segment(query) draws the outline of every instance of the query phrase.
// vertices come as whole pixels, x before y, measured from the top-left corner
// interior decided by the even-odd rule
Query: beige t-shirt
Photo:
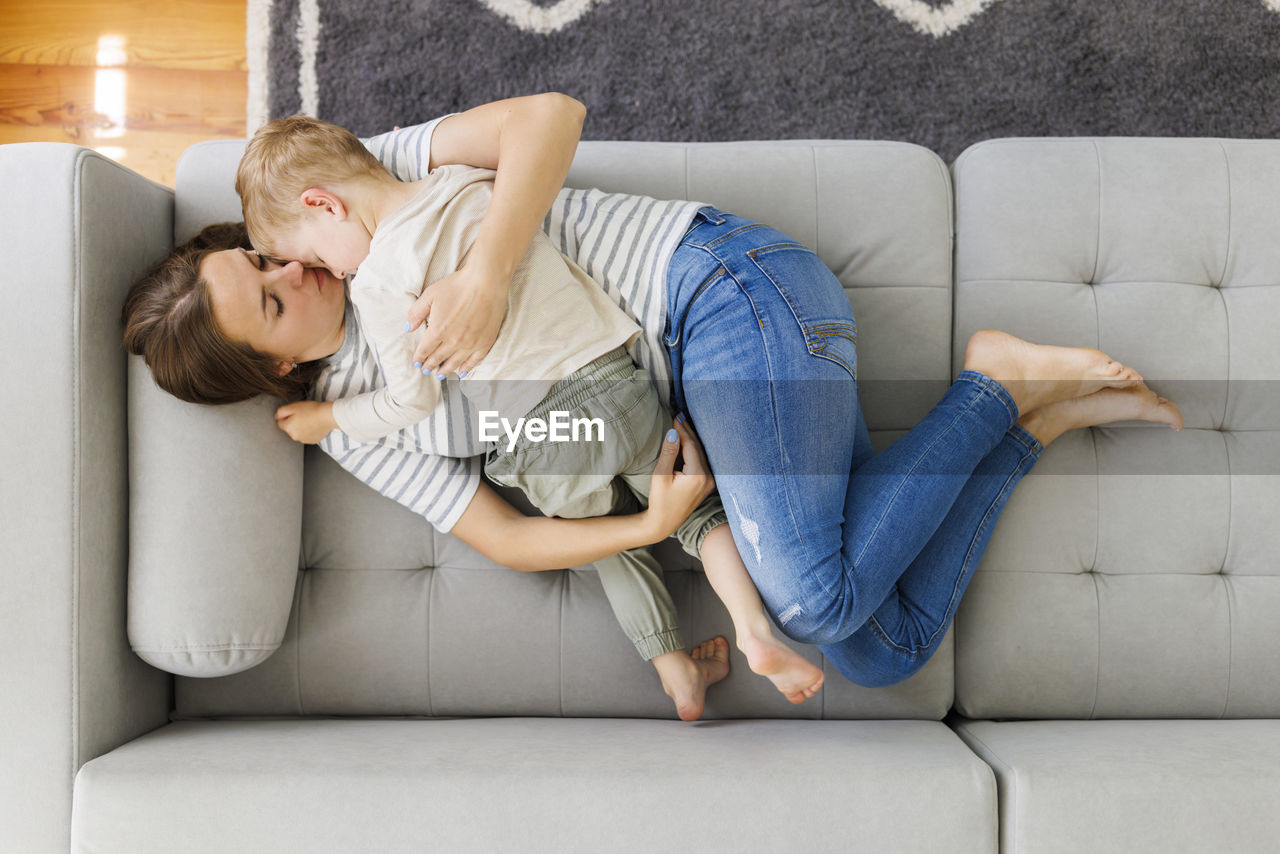
[[[441,382],[413,367],[413,351],[423,332],[403,333],[408,310],[426,286],[462,268],[492,197],[494,171],[450,164],[433,170],[421,192],[378,226],[367,257],[351,283],[350,294],[361,326],[378,359],[387,384],[373,391],[335,401],[333,415],[342,432],[364,443],[388,435],[428,416],[441,401]],[[451,378],[479,410],[494,411],[513,422],[537,405],[555,382],[640,334],[640,328],[581,269],[555,249],[543,231],[538,231],[512,277],[507,313],[492,349],[464,379]]]

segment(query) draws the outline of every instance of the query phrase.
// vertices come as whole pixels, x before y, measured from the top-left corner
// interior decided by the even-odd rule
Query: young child
[[[237,183],[251,240],[265,254],[326,268],[339,277],[353,275],[349,292],[361,327],[377,355],[387,383],[375,391],[340,400],[295,405],[285,427],[295,440],[315,443],[336,428],[361,442],[392,434],[430,415],[441,402],[441,381],[454,382],[491,424],[507,426],[488,446],[484,472],[498,484],[519,487],[543,513],[564,517],[604,516],[636,502],[647,505],[649,479],[670,424],[645,371],[635,366],[626,349],[641,330],[583,271],[558,252],[540,231],[513,274],[506,316],[490,353],[457,379],[427,376],[411,363],[417,337],[405,333],[408,309],[426,286],[462,268],[493,193],[493,171],[460,166],[440,167],[420,182],[398,182],[346,129],[297,115],[268,124],[251,141],[238,170]],[[709,580],[727,606],[752,670],[769,677],[791,702],[802,702],[822,687],[822,670],[774,638],[758,594],[732,542],[722,506],[713,494],[675,532],[687,552],[702,559]],[[701,698],[680,697],[673,674],[688,665],[671,598],[661,579],[661,569],[647,549],[635,549],[595,563],[616,618],[643,657],[653,662],[682,719],[700,714]],[[591,423],[595,432],[566,443],[528,429],[514,435],[510,425]],[[712,683],[727,674],[727,644],[720,639],[695,651]]]

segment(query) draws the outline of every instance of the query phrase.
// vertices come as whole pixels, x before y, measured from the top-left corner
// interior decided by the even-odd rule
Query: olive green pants
[[[636,366],[622,347],[595,360],[552,386],[544,400],[524,417],[569,425],[576,420],[596,420],[590,430],[579,428],[578,439],[531,441],[523,431],[510,451],[505,437],[486,456],[485,473],[495,484],[520,488],[537,508],[549,517],[584,518],[647,508],[651,476],[672,418],[662,406],[647,371]],[[647,548],[634,548],[594,562],[603,588],[620,625],[645,660],[684,648],[673,601],[662,579],[662,568]],[[675,531],[686,552],[698,558],[705,534],[728,520],[717,495],[711,495]]]

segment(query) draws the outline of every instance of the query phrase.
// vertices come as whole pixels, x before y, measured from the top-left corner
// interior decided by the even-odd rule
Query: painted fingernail
[[[404,332],[407,333],[411,331],[411,325],[407,320],[404,325]]]
[[[415,361],[414,364],[415,368],[421,368],[423,364],[419,361]]]
[[[669,443],[675,443],[678,438],[678,432],[674,429],[669,429],[666,434],[666,441]]]
[[[677,420],[681,422],[682,423],[687,423],[685,417],[683,413],[678,413],[677,418]]]
[[[432,372],[427,368],[423,368],[422,370],[422,374],[424,375],[428,375]]]
[[[466,371],[462,371],[458,373],[459,378],[464,378],[466,377],[468,372]]]
[[[436,379],[442,381],[446,378],[446,375],[442,374],[436,374]]]

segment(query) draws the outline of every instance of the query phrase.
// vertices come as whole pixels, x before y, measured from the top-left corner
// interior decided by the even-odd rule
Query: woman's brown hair
[[[252,249],[243,223],[211,224],[160,262],[129,290],[123,310],[124,346],[130,353],[143,356],[158,386],[184,401],[205,404],[227,404],[266,394],[285,399],[301,396],[323,368],[324,360],[302,363],[282,377],[277,372],[278,360],[243,343],[230,340],[215,323],[208,284],[200,275],[200,263],[211,253],[231,249]]]

